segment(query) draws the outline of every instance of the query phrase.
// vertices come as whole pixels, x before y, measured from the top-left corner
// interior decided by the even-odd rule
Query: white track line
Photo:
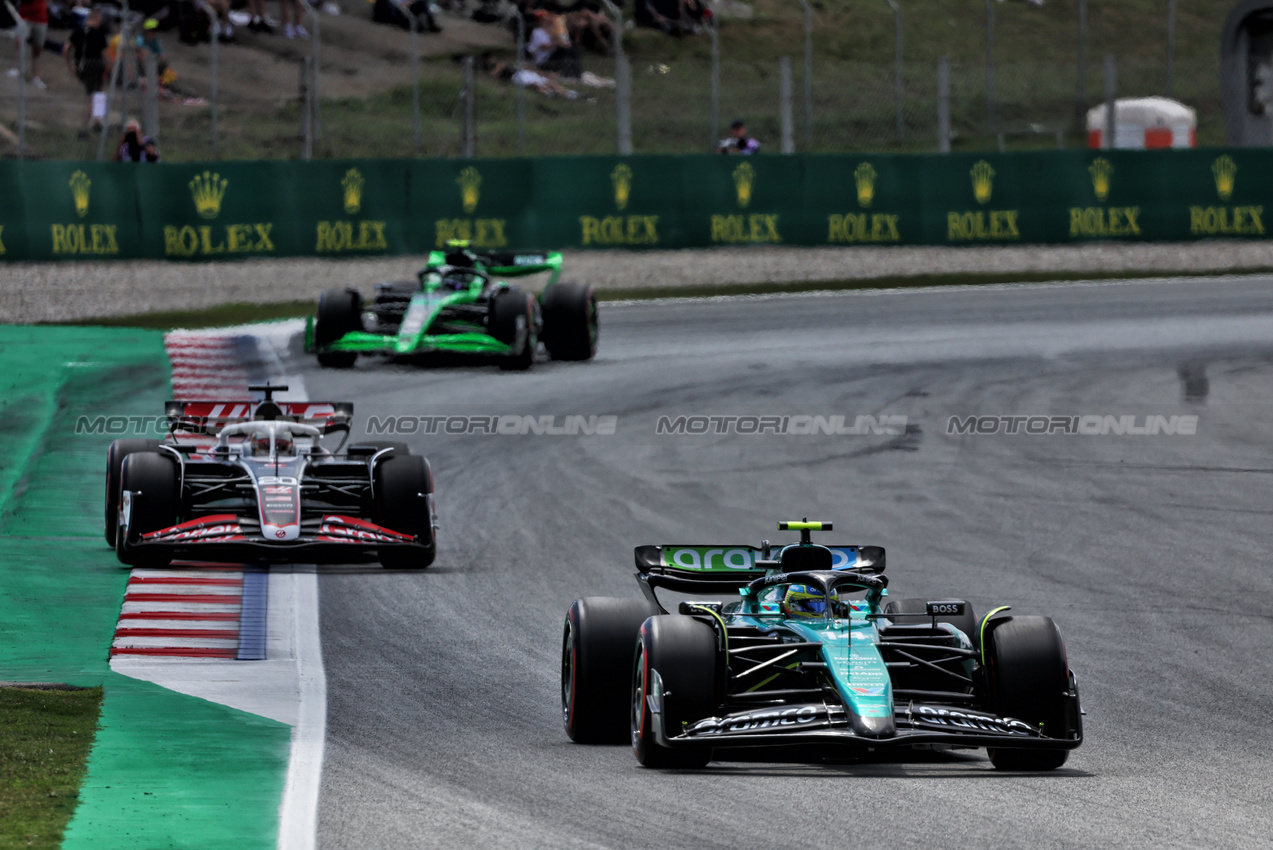
[[[319,627],[319,604],[317,574],[310,571],[293,574],[292,588],[295,595],[294,639],[300,678],[300,703],[297,723],[293,730],[290,762],[279,817],[278,846],[281,850],[311,850],[316,846],[318,805],[325,745],[326,703],[326,683]]]

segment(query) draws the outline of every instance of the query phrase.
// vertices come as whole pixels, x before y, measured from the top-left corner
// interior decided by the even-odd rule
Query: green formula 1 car
[[[1049,770],[1061,766],[1083,739],[1078,689],[1058,627],[1049,617],[1012,615],[1000,607],[978,621],[967,601],[890,597],[882,547],[813,544],[810,532],[833,528],[828,522],[779,522],[779,530],[800,530],[801,541],[789,545],[641,546],[636,549],[637,578],[645,599],[583,598],[571,605],[564,624],[561,689],[565,730],[579,743],[631,742],[637,759],[648,767],[703,767],[718,749],[767,747],[794,752],[885,752],[910,748],[986,748],[996,769]],[[655,590],[681,594],[681,601],[666,609]]]
[[[316,354],[322,367],[351,368],[360,354],[404,357],[440,353],[493,358],[505,369],[526,370],[536,361],[540,342],[554,360],[589,360],[596,352],[598,333],[597,302],[591,285],[559,282],[562,259],[561,253],[474,252],[466,243],[452,243],[446,251],[433,251],[416,280],[377,284],[371,304],[365,306],[360,292],[353,288],[331,289],[321,295],[316,316],[306,322],[306,351]],[[549,280],[539,296],[496,278],[519,277],[548,272]]]

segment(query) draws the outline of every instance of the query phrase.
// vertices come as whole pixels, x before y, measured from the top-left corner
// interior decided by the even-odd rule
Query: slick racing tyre
[[[1042,729],[1043,733],[1051,737],[1061,737],[1070,734],[1066,694],[1070,688],[1067,658],[1059,629],[1050,618],[1039,616],[1013,616],[987,632],[985,651],[990,708],[999,716],[1015,718]],[[1065,764],[1070,750],[989,748],[988,754],[993,765],[1000,770],[1041,771],[1055,769]]]
[[[349,332],[362,330],[361,314],[362,310],[361,296],[356,290],[340,288],[326,290],[320,296],[314,328],[314,344],[319,349],[335,342]],[[317,355],[319,365],[329,368],[351,368],[356,361],[358,353],[344,351],[326,352],[320,350]]]
[[[659,611],[646,600],[592,597],[576,600],[569,608],[564,625],[561,667],[561,691],[563,718],[567,735],[575,742],[585,744],[625,743],[628,739],[629,725],[630,670],[641,623]]]
[[[431,500],[433,481],[429,464],[423,457],[412,455],[399,455],[395,455],[377,465],[374,472],[375,506],[375,522],[379,525],[397,532],[418,537],[424,548],[412,546],[395,546],[380,548],[378,558],[382,566],[393,569],[423,569],[431,565],[436,555]]]
[[[522,371],[528,370],[535,362],[538,344],[538,314],[536,300],[528,293],[519,289],[509,289],[497,294],[489,305],[488,331],[495,339],[513,348],[513,353],[500,358],[500,368],[505,370]]]
[[[595,293],[591,286],[581,283],[560,283],[549,287],[543,295],[542,304],[543,329],[542,338],[548,353],[554,360],[578,361],[591,359],[596,354],[598,335],[598,314]]]
[[[671,749],[660,746],[655,737],[649,701],[654,671],[659,674],[664,692],[664,729],[670,737],[680,734],[684,724],[717,715],[716,689],[721,661],[718,657],[716,632],[707,624],[684,614],[652,616],[642,625],[633,666],[630,723],[631,739],[635,755],[642,766],[654,768],[702,768],[711,761],[711,749]]]
[[[142,451],[129,454],[122,463],[120,477],[120,489],[134,492],[131,502],[130,521],[127,529],[118,526],[115,543],[117,557],[122,563],[132,566],[158,567],[167,565],[171,559],[169,555],[150,551],[137,551],[134,546],[143,534],[177,525],[180,499],[177,465],[159,453]]]
[[[160,445],[159,441],[140,439],[120,439],[112,442],[108,450],[105,492],[105,532],[106,542],[111,546],[115,546],[118,515],[121,468],[125,457],[136,452],[159,452]]]

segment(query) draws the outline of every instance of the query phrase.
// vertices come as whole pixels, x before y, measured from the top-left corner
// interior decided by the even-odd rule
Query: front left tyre
[[[1015,616],[987,631],[985,642],[986,679],[991,710],[1000,716],[1018,719],[1040,729],[1043,735],[1056,738],[1068,737],[1076,731],[1077,712],[1071,708],[1071,683],[1064,644],[1058,628],[1051,618],[1039,616]],[[1069,749],[1034,749],[990,748],[988,754],[994,767],[1001,770],[1026,771],[1046,771],[1061,767],[1068,759]]]
[[[375,522],[382,527],[417,537],[421,546],[389,546],[378,549],[378,559],[383,567],[394,569],[424,569],[431,565],[436,555],[436,541],[434,536],[432,504],[433,484],[431,469],[426,459],[418,455],[398,454],[395,448],[395,454],[377,465],[374,472],[375,508]]]

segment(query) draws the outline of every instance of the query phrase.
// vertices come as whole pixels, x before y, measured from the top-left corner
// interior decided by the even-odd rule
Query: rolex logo
[[[358,169],[352,168],[346,172],[341,182],[343,193],[344,211],[350,215],[360,212],[363,188],[365,184],[365,180]]]
[[[984,160],[979,160],[972,168],[970,172],[975,199],[979,204],[985,204],[989,202],[992,195],[995,172],[992,166]]]
[[[206,171],[200,175],[196,175],[189,184],[196,210],[200,217],[207,219],[215,219],[219,214],[222,201],[228,184],[228,180],[221,178],[219,174]]]
[[[873,166],[868,162],[860,163],[854,173],[858,204],[865,209],[872,205],[875,189],[875,184],[877,173]]]
[[[76,214],[81,218],[87,215],[89,206],[91,181],[83,170],[77,170],[72,175],[69,182],[73,195]]]
[[[1218,195],[1220,200],[1228,202],[1234,190],[1238,167],[1229,155],[1223,155],[1213,162],[1212,169]]]
[[[481,175],[476,168],[470,166],[463,169],[456,181],[461,188],[462,203],[464,212],[473,213],[476,209],[480,196]]]
[[[1114,169],[1111,163],[1106,159],[1102,157],[1094,160],[1089,167],[1089,172],[1091,176],[1094,192],[1098,201],[1104,202],[1107,198],[1111,185],[1111,179]]]
[[[750,203],[755,176],[754,168],[748,163],[744,162],[733,171],[732,175],[736,190],[737,206],[745,208]]]
[[[613,185],[615,205],[618,210],[625,210],[629,200],[633,176],[630,168],[624,164],[619,164],[611,173],[610,178]]]

